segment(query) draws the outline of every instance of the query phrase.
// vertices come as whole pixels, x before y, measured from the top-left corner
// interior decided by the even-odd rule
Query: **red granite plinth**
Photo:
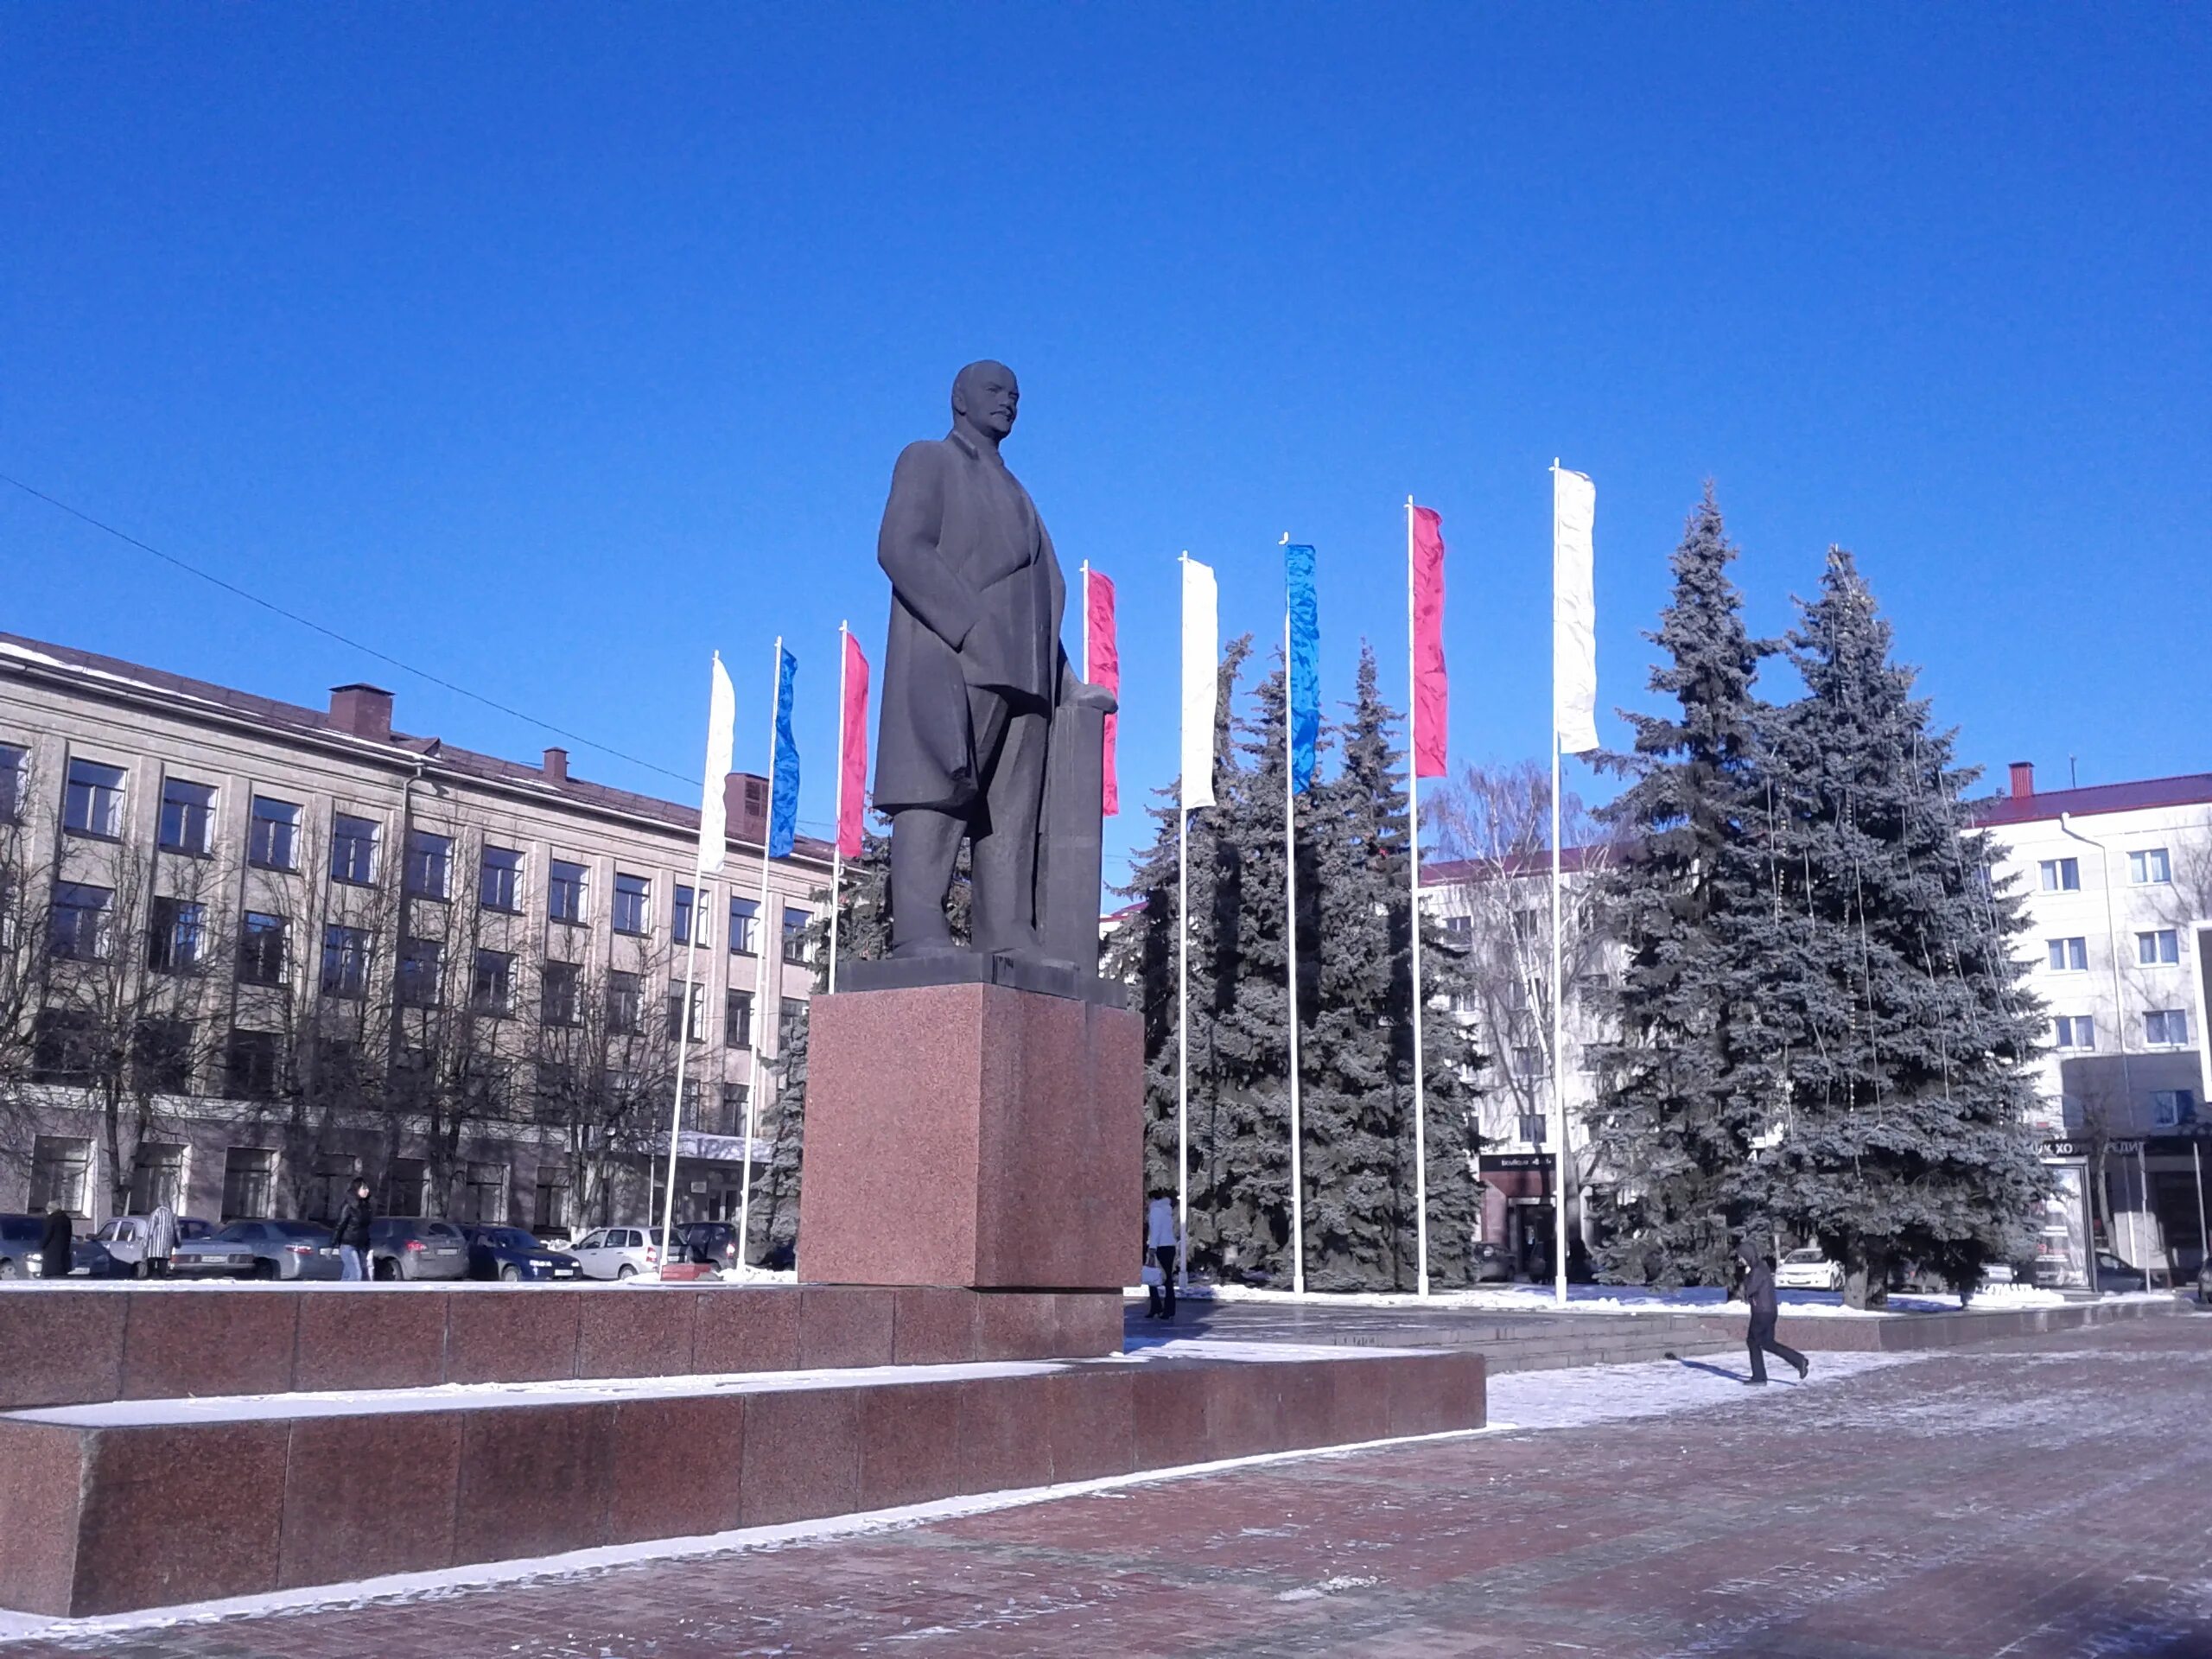
[[[1139,1267],[1142,1198],[1142,1027],[1133,1012],[995,985],[973,984],[840,993],[811,1003],[807,1102],[807,1178],[801,1189],[800,1275],[823,1283],[1081,1290],[1116,1289],[1135,1281]]]

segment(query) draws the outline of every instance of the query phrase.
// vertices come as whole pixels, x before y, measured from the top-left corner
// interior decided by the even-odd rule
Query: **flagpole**
[[[1570,1161],[1567,1137],[1563,1039],[1561,895],[1561,783],[1560,735],[1558,729],[1557,642],[1554,630],[1554,686],[1551,726],[1550,855],[1552,1043],[1551,1054],[1553,1109],[1556,1128],[1554,1141],[1554,1274],[1556,1302],[1563,1306],[1567,1300],[1567,1206]],[[1554,613],[1558,615],[1557,550],[1559,531],[1555,480],[1554,500]],[[1552,470],[1556,475],[1560,464],[1555,457]]]
[[[1407,498],[1408,603],[1409,653],[1408,749],[1409,909],[1414,1133],[1417,1259],[1416,1294],[1426,1298],[1430,1293],[1425,1132],[1424,1005],[1422,994],[1419,817],[1419,652],[1415,598],[1414,498]]]
[[[769,1027],[767,997],[769,950],[771,947],[768,907],[769,899],[771,822],[773,817],[773,784],[781,705],[783,641],[778,635],[773,652],[774,671],[772,702],[768,817],[762,824],[761,871],[755,921],[756,971],[755,1020],[746,1110],[740,1225],[740,1266],[749,1264],[749,1215],[753,1160],[753,1146],[758,1109],[762,1052]],[[777,942],[780,944],[780,920],[778,917]]]
[[[1295,779],[1294,747],[1292,618],[1287,603],[1284,637],[1285,668],[1284,699],[1286,786],[1285,850],[1287,912],[1286,925],[1290,1137],[1290,1192],[1294,1294],[1304,1293],[1302,1173],[1302,1124],[1299,1020],[1300,1011],[1297,940],[1297,889],[1295,867]],[[1286,531],[1280,543],[1287,546],[1290,536]]]
[[[669,1243],[672,1224],[683,1097],[690,1034],[691,1002],[696,975],[696,949],[700,919],[704,912],[703,878],[695,875],[695,903],[689,939],[686,947],[685,975],[679,997],[677,1034],[678,1055],[671,1111],[666,1178],[659,1238],[660,1259],[657,1276],[664,1277],[671,1253]]]
[[[1177,925],[1178,988],[1178,1102],[1177,1122],[1178,1287],[1187,1287],[1188,1192],[1188,950],[1190,926],[1188,904],[1188,779],[1179,773],[1178,802],[1179,835]],[[1184,609],[1188,609],[1187,578],[1179,582]],[[1187,566],[1189,556],[1186,550],[1179,556],[1179,564]]]
[[[841,620],[839,652],[839,689],[836,707],[837,734],[833,836],[833,874],[830,907],[828,992],[835,994],[837,988],[838,945],[842,890],[842,803],[844,778],[849,623]],[[780,688],[780,658],[779,662],[779,684]]]

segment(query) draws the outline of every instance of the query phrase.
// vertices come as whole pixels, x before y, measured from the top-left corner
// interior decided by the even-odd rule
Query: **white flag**
[[[727,778],[733,763],[735,702],[734,684],[717,652],[713,659],[709,731],[705,759],[696,869],[702,875],[715,874],[724,867],[727,837]]]
[[[1214,805],[1213,755],[1217,702],[1219,653],[1217,580],[1212,568],[1185,556],[1182,563],[1182,651],[1180,804],[1185,810]]]
[[[1594,724],[1597,681],[1594,626],[1593,558],[1594,484],[1586,474],[1554,467],[1554,728],[1561,752],[1581,754],[1600,747]]]

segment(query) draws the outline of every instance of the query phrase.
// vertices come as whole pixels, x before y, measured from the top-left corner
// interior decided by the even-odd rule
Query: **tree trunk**
[[[1853,1241],[1845,1251],[1844,1306],[1861,1311],[1885,1306],[1887,1296],[1886,1261],[1883,1252],[1862,1242]]]

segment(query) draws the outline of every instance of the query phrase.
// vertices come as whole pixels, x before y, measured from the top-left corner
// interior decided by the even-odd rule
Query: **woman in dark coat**
[[[48,1281],[67,1279],[73,1266],[73,1229],[68,1211],[56,1205],[47,1216],[41,1242],[41,1277]]]

